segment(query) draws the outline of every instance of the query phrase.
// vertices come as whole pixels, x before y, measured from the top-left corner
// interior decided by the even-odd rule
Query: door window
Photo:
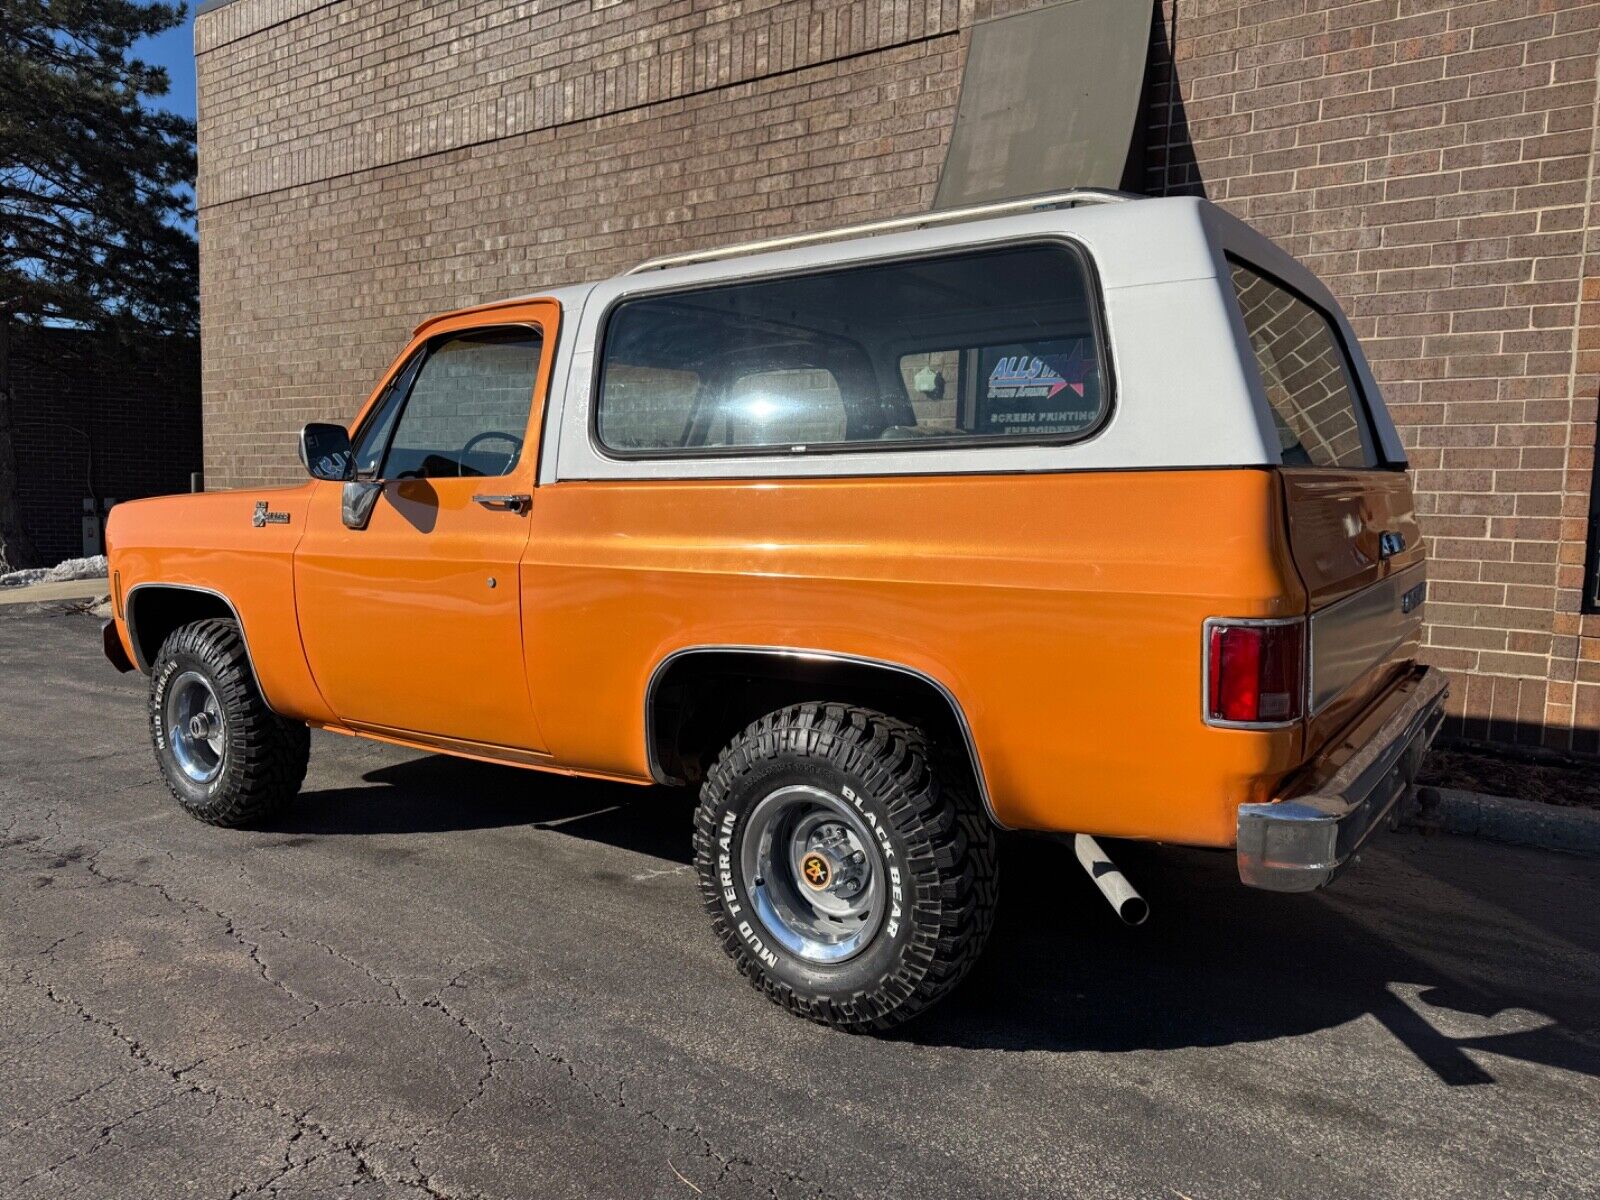
[[[411,384],[426,353],[425,349],[416,353],[391,382],[358,435],[355,445],[356,470],[358,477],[369,479],[376,478],[400,408],[409,392]]]
[[[512,471],[521,457],[530,417],[541,346],[539,332],[525,327],[508,327],[446,335],[430,342],[412,379],[382,461],[381,479],[502,476]],[[387,425],[390,415],[381,407],[373,426]]]
[[[1328,317],[1289,290],[1241,264],[1232,263],[1232,280],[1279,438],[1283,464],[1354,468],[1378,465],[1353,383],[1354,375],[1344,349]]]

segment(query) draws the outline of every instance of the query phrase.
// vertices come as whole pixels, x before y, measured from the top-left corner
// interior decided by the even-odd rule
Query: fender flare
[[[988,787],[976,740],[961,704],[951,689],[941,680],[925,671],[889,660],[842,652],[785,646],[729,644],[703,644],[678,648],[662,657],[651,671],[644,695],[644,725],[647,759],[651,776],[656,782],[669,786],[680,783],[665,770],[658,757],[655,722],[657,692],[662,679],[672,665],[687,657],[706,654],[743,655],[813,662],[846,664],[909,678],[932,689],[946,704],[962,736],[968,760],[985,812],[998,828],[1008,828],[997,816]]]
[[[245,626],[235,605],[227,595],[215,589],[198,585],[156,581],[144,581],[129,587],[123,602],[123,611],[136,666],[143,674],[150,674],[152,664],[146,660],[137,632],[135,619],[137,610],[135,601],[139,592],[148,589],[197,593],[219,600],[227,609],[239,628],[241,641],[244,646],[248,666],[265,703],[273,710],[260,683],[260,676],[255,666]]]

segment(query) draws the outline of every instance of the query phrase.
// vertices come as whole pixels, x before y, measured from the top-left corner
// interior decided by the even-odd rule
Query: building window
[[[1582,601],[1582,611],[1586,613],[1600,613],[1600,430],[1597,430],[1596,460],[1592,466],[1589,508],[1588,539]]]

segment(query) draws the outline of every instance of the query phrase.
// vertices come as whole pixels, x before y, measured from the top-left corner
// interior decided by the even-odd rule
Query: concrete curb
[[[1417,806],[1405,824],[1424,830],[1435,830],[1523,846],[1600,857],[1600,811],[1555,805],[1424,785],[1416,789]]]
[[[19,605],[78,599],[92,599],[109,594],[109,584],[106,578],[97,578],[46,583],[0,589],[0,605]]]

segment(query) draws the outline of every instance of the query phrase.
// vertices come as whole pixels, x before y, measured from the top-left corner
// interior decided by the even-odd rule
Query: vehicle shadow
[[[1530,900],[1526,877],[1481,877],[1482,847],[1466,842],[1457,862],[1447,854],[1415,856],[1445,869],[1422,907],[1370,910],[1367,901],[1387,906],[1394,893],[1352,898],[1353,885],[1342,881],[1340,895],[1274,895],[1240,887],[1228,854],[1118,843],[1113,853],[1150,901],[1154,916],[1137,930],[1122,925],[1077,866],[1069,847],[1033,837],[1009,841],[1000,913],[988,949],[958,993],[896,1036],[921,1044],[1024,1050],[1116,1052],[1253,1043],[1330,1029],[1370,1014],[1446,1085],[1490,1084],[1495,1077],[1464,1051],[1473,1048],[1600,1077],[1600,956],[1593,913],[1572,913],[1556,894]],[[1559,945],[1578,946],[1581,976],[1546,970],[1527,944],[1529,926]],[[1440,898],[1484,890],[1494,893],[1462,912],[1439,906]],[[1520,931],[1482,918],[1486,911],[1500,919],[1513,906]],[[1379,861],[1365,869],[1382,872],[1393,864]]]
[[[1255,1043],[1331,1029],[1371,1015],[1446,1085],[1492,1084],[1493,1074],[1464,1052],[1473,1048],[1600,1077],[1600,921],[1588,896],[1568,895],[1573,859],[1540,872],[1548,857],[1458,840],[1400,837],[1331,892],[1297,896],[1256,892],[1239,885],[1230,854],[1130,843],[1112,843],[1114,857],[1151,903],[1153,917],[1139,929],[1121,925],[1062,842],[1010,834],[1003,843],[1004,886],[994,935],[971,975],[950,998],[891,1037],[920,1044],[1003,1050],[1124,1052]],[[275,832],[315,836],[443,832],[510,827],[548,829],[683,865],[691,861],[692,794],[536,773],[438,755],[425,755],[370,770],[363,786],[309,791],[267,828]]]
[[[303,791],[291,806],[262,826],[263,831],[294,835],[358,835],[444,832],[521,826],[553,829],[677,863],[692,861],[690,835],[694,798],[689,793],[656,787],[644,788],[531,771],[439,754],[422,756],[376,768],[363,774],[364,786]]]

